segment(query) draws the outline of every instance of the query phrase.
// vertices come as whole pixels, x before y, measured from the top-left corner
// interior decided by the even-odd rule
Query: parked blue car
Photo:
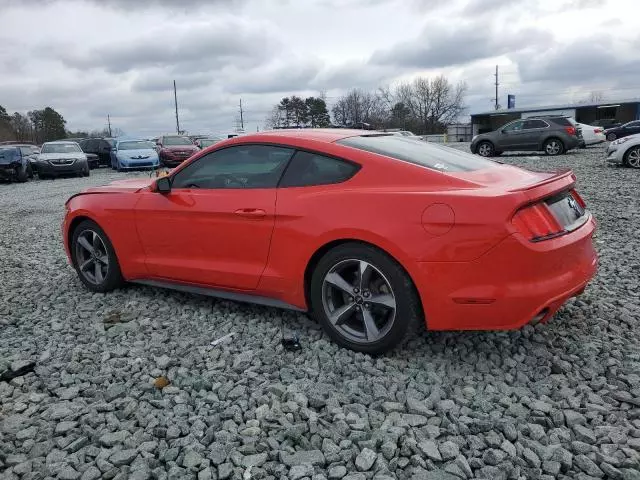
[[[150,142],[146,140],[126,139],[116,141],[111,151],[111,164],[112,168],[121,171],[132,169],[149,168],[154,169],[159,167],[159,157],[154,145]]]

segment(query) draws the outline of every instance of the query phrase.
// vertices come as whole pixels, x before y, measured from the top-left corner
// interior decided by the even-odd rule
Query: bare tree
[[[591,103],[599,103],[605,100],[604,92],[600,91],[592,91],[589,96],[588,102]]]

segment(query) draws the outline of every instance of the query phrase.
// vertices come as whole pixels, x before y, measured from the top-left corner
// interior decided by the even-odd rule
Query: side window
[[[516,121],[510,124],[503,128],[504,133],[505,132],[513,132],[522,130],[524,121]]]
[[[103,140],[102,140],[100,141],[99,142],[99,150],[104,152],[108,152],[110,149],[110,145],[107,141]]]
[[[190,164],[173,176],[171,188],[239,189],[272,188],[276,187],[285,168],[294,151],[290,148],[262,145],[238,145],[211,152]]]
[[[91,153],[97,153],[98,140],[88,140],[85,147],[82,149],[84,150]]]
[[[532,119],[534,120],[526,120],[522,128],[525,129],[533,129],[546,128],[548,125],[545,121],[537,119]]]
[[[332,184],[344,182],[350,178],[359,170],[359,165],[309,152],[298,151],[294,156],[281,181],[279,187],[297,187]]]

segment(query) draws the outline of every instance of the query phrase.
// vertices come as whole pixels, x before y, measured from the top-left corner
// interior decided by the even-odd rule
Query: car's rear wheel
[[[624,164],[629,167],[637,169],[640,169],[640,145],[632,148],[627,151],[624,157]]]
[[[80,279],[89,290],[102,293],[110,291],[118,287],[123,283],[123,279],[115,252],[111,243],[105,232],[94,221],[86,220],[79,224],[72,234],[71,248],[73,263]]]
[[[551,138],[544,141],[543,149],[546,154],[550,156],[554,156],[562,154],[565,150],[564,145],[560,139],[555,138]]]
[[[82,176],[87,177],[91,176],[90,175],[90,168],[88,164],[87,164],[86,168],[82,171]]]
[[[609,133],[606,138],[607,138],[608,141],[613,141],[617,139],[617,135],[614,133]]]
[[[342,346],[358,351],[374,354],[388,351],[400,343],[415,324],[423,319],[419,299],[411,279],[398,263],[385,253],[370,245],[353,242],[337,246],[324,255],[317,264],[312,274],[310,289],[311,312],[332,339]]]
[[[492,143],[488,141],[482,141],[484,142],[480,142],[476,148],[476,153],[483,157],[490,157],[494,156],[495,152],[495,149]]]

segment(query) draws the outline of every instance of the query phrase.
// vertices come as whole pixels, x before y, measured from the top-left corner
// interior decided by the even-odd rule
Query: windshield
[[[203,139],[199,141],[202,148],[205,148],[214,144],[215,143],[216,143],[220,140],[210,139]]]
[[[16,154],[17,152],[15,147],[11,148],[1,148],[0,146],[0,159],[4,159],[13,158]]]
[[[52,143],[48,144],[44,144],[40,153],[81,153],[82,151],[77,144],[71,143],[60,143],[58,144]]]
[[[193,144],[188,138],[175,136],[173,137],[164,137],[163,140],[163,144],[166,145],[193,145]]]
[[[150,149],[154,149],[154,147],[150,142],[144,141],[133,141],[129,142],[120,142],[118,145],[118,150],[139,150],[143,149],[147,150]]]
[[[438,171],[451,172],[472,171],[497,166],[495,162],[449,147],[442,146],[417,139],[394,135],[375,135],[373,136],[363,136],[351,137],[336,141],[336,143],[419,165]]]

